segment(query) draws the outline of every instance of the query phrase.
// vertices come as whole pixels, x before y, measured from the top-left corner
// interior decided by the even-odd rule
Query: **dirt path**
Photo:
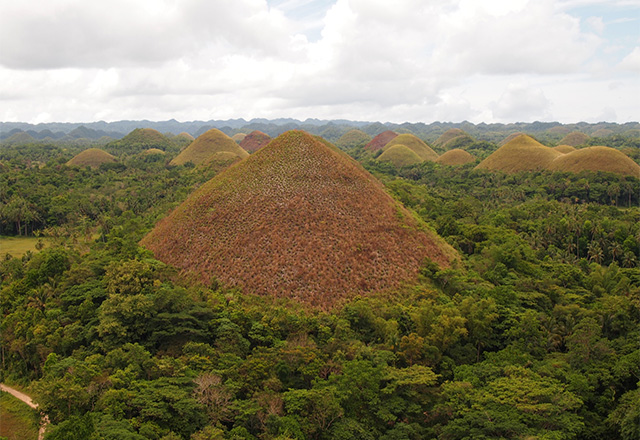
[[[4,384],[0,383],[0,390],[8,393],[12,395],[26,404],[33,409],[37,409],[38,405],[33,402],[31,398],[27,395],[19,391]],[[50,423],[47,415],[41,414],[41,422],[39,432],[38,440],[43,440],[47,425]]]

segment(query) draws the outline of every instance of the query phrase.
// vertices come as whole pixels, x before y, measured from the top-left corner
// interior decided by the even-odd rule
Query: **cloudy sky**
[[[259,117],[270,118],[284,117],[404,122],[469,121],[475,122],[558,121],[562,122],[635,121],[640,120],[640,0],[138,0],[0,0],[0,121],[63,122],[134,119],[166,120],[173,118],[179,121]]]

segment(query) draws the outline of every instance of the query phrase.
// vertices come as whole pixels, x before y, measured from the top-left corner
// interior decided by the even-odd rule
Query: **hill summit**
[[[242,139],[239,144],[246,152],[252,153],[262,148],[268,144],[271,140],[270,136],[258,130],[254,130]]]
[[[355,296],[397,287],[403,283],[415,281],[425,257],[444,267],[449,267],[457,255],[453,249],[386,193],[382,184],[347,155],[301,131],[289,131],[279,136],[268,145],[244,160],[228,168],[203,185],[152,230],[141,242],[159,259],[195,276],[206,283],[216,279],[229,286],[238,286],[248,293],[292,298],[315,307],[329,308],[341,301]]]
[[[187,146],[181,153],[170,162],[170,165],[183,165],[189,161],[196,165],[207,162],[215,154],[221,152],[227,152],[232,153],[241,158],[247,157],[248,153],[243,149],[232,139],[220,130],[214,128],[207,131],[201,135]]]
[[[547,169],[551,162],[562,153],[555,150],[540,143],[528,135],[521,134],[506,143],[477,165],[476,169],[484,169],[502,171],[508,173],[516,173],[520,171],[537,171]]]
[[[68,161],[66,165],[70,166],[99,168],[103,164],[116,162],[116,158],[110,154],[101,149],[95,148],[90,148],[81,152]]]

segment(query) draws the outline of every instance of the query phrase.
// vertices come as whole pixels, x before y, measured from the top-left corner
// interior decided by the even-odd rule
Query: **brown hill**
[[[237,133],[230,137],[239,144],[247,135],[246,133],[245,133]]]
[[[516,132],[509,135],[505,138],[499,143],[499,146],[502,146],[516,138],[521,135],[522,135],[526,134],[522,132]]]
[[[278,297],[289,297],[316,307],[327,308],[354,296],[396,287],[415,280],[426,257],[445,267],[449,267],[457,253],[432,231],[425,227],[408,211],[386,193],[383,186],[350,157],[301,131],[289,131],[276,138],[266,147],[227,169],[202,186],[156,226],[141,242],[161,260],[177,267],[206,283],[216,279],[229,286],[240,286],[245,292]]]
[[[178,138],[181,138],[186,139],[192,141],[196,139],[190,134],[186,132],[182,132],[175,136]]]
[[[438,147],[442,147],[448,142],[455,138],[462,136],[468,136],[468,134],[462,130],[458,128],[451,128],[444,132],[433,144]]]
[[[406,146],[399,144],[400,145],[395,145],[385,150],[377,159],[377,160],[382,162],[387,161],[392,163],[395,167],[399,168],[405,166],[413,165],[422,162],[422,159],[412,150]]]
[[[502,146],[479,164],[476,168],[513,173],[521,171],[537,171],[546,169],[553,160],[563,153],[561,153],[543,145],[527,135],[522,134],[518,136]]]
[[[576,149],[575,147],[568,145],[559,145],[555,147],[553,147],[553,150],[557,151],[563,154],[566,154],[575,151]]]
[[[560,144],[565,145],[574,146],[574,147],[585,144],[589,140],[589,136],[585,134],[580,132],[575,131],[566,135],[560,142]]]
[[[164,151],[156,148],[150,148],[152,149],[148,149],[143,152],[146,155],[150,155],[157,154],[164,155],[165,153]]]
[[[640,178],[640,166],[622,152],[613,148],[602,146],[594,146],[581,149],[559,156],[549,165],[548,169],[552,171],[578,172],[587,170],[594,171],[603,171],[626,175]]]
[[[248,153],[244,150],[234,141],[220,130],[214,128],[209,130],[201,135],[195,140],[170,162],[170,165],[182,165],[188,162],[191,162],[196,165],[205,162],[209,157],[215,153],[223,151],[234,153],[241,158],[247,157]]]
[[[66,163],[69,166],[87,167],[96,168],[105,163],[112,163],[116,162],[116,158],[103,150],[96,148],[91,148],[81,152]]]
[[[422,160],[434,161],[438,158],[438,154],[434,151],[424,142],[414,135],[410,134],[400,134],[392,139],[389,143],[388,142],[382,150],[386,150],[395,145],[404,145],[415,152]]]
[[[347,149],[352,148],[365,146],[369,142],[372,140],[371,136],[358,129],[352,129],[340,137],[336,142],[336,146]]]
[[[252,153],[257,151],[267,145],[271,141],[271,137],[264,133],[258,130],[254,130],[245,137],[239,144],[246,152]]]
[[[165,145],[169,143],[168,138],[161,133],[154,129],[148,128],[138,128],[140,129],[135,129],[120,140],[121,143],[132,143],[138,144],[138,143],[150,145]]]
[[[366,150],[374,152],[383,149],[384,146],[393,139],[399,135],[392,131],[388,130],[379,134],[373,138],[370,142],[365,145]]]
[[[440,164],[447,165],[463,165],[467,163],[475,162],[475,157],[469,153],[463,150],[459,149],[453,149],[446,152],[439,157],[435,162]]]

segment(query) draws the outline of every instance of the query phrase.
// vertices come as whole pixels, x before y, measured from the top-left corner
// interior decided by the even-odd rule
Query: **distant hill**
[[[414,135],[410,134],[401,134],[395,137],[384,146],[383,151],[395,145],[404,145],[415,152],[422,160],[434,161],[438,158],[438,154],[424,142]]]
[[[552,171],[578,172],[587,170],[592,171],[603,171],[626,175],[640,178],[640,166],[619,150],[603,146],[594,146],[581,149],[559,156],[552,161],[548,168]]]
[[[574,147],[585,144],[590,138],[589,136],[583,133],[579,132],[571,132],[561,139],[560,144],[565,145],[573,146]]]
[[[480,163],[476,168],[513,173],[521,171],[537,171],[546,169],[553,160],[563,153],[561,153],[543,145],[527,135],[522,134],[506,143]]]
[[[340,137],[335,143],[336,146],[343,149],[348,149],[358,147],[363,147],[372,140],[371,136],[358,129],[352,129]]]
[[[443,133],[432,145],[439,147],[443,147],[451,140],[462,136],[469,137],[467,133],[462,130],[458,128],[451,128]]]
[[[391,130],[387,130],[377,135],[369,142],[365,145],[365,149],[373,152],[381,150],[386,145],[393,139],[399,135]]]
[[[421,157],[408,147],[399,143],[387,149],[376,159],[381,162],[390,162],[398,168],[415,164],[420,163],[423,161]]]
[[[564,154],[569,153],[576,150],[576,148],[572,146],[568,145],[559,145],[555,147],[553,147],[554,150]]]
[[[255,130],[250,133],[244,137],[244,138],[239,144],[241,148],[250,153],[252,153],[264,147],[271,141],[271,137],[264,133],[257,130]]]
[[[237,133],[230,137],[239,144],[247,135],[246,133],[245,133]]]
[[[467,152],[463,150],[459,149],[453,149],[446,152],[436,159],[435,162],[440,164],[447,165],[462,165],[473,162],[476,160],[474,156]]]
[[[234,141],[228,136],[219,130],[215,129],[211,129],[201,135],[195,140],[176,157],[169,163],[172,165],[182,165],[188,162],[191,162],[196,165],[205,162],[214,154],[220,152],[230,152],[241,158],[247,157],[248,153],[243,149]]]
[[[96,148],[91,148],[81,152],[67,162],[68,166],[88,167],[97,168],[106,163],[112,163],[116,162],[116,158],[103,150]]]
[[[156,226],[141,242],[160,260],[173,265],[207,283],[216,279],[228,286],[239,286],[244,292],[276,297],[288,297],[312,306],[326,309],[356,296],[397,287],[406,282],[414,282],[425,257],[447,268],[457,256],[455,251],[388,194],[380,183],[347,155],[302,131],[290,131],[276,138],[268,145],[244,160],[226,169],[201,187]]]

